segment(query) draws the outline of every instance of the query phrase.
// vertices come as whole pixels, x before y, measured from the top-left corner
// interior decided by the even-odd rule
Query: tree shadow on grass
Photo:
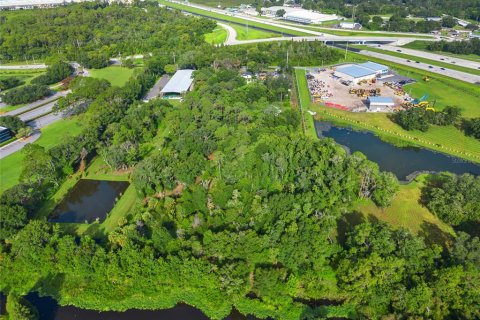
[[[462,223],[456,227],[455,228],[456,231],[462,231],[472,236],[480,237],[480,221],[467,221]]]
[[[357,211],[353,211],[342,216],[340,220],[337,221],[337,240],[341,245],[345,245],[346,235],[348,232],[352,231],[355,226],[367,221],[362,213]]]
[[[423,236],[428,244],[435,244],[440,245],[445,248],[447,244],[451,242],[453,239],[451,235],[447,233],[442,230],[436,225],[432,223],[428,222],[423,222],[420,227],[422,229],[419,233],[420,236]]]

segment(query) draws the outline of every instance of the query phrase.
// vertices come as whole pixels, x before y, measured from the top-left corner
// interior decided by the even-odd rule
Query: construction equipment
[[[430,81],[430,78],[428,76],[424,76],[423,79],[423,81],[428,82]]]

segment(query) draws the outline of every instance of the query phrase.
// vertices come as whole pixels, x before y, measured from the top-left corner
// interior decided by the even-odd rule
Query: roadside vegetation
[[[215,45],[224,43],[226,41],[228,34],[227,30],[226,30],[222,27],[217,25],[214,30],[210,33],[205,34],[205,40],[207,43]]]

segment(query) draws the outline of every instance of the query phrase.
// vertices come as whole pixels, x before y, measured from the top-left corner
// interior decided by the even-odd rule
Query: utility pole
[[[287,46],[286,62],[286,66],[288,70],[289,58],[289,51]]]
[[[175,53],[173,53],[173,57],[174,65],[176,64],[176,58]]]
[[[348,44],[349,43],[348,40],[346,45],[345,52],[345,59],[344,57],[345,61],[347,58]]]
[[[246,26],[246,33],[248,37],[248,31],[250,30],[248,28],[249,26],[247,21]]]

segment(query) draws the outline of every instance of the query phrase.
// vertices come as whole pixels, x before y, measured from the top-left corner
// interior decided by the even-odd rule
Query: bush
[[[56,83],[66,78],[72,74],[74,70],[72,66],[67,63],[63,62],[55,63],[48,67],[46,74],[38,76],[32,80],[32,84],[48,85]]]
[[[29,85],[22,87],[13,89],[3,95],[3,101],[8,104],[13,105],[28,103],[35,101],[50,95],[51,91],[47,86],[43,85]]]
[[[5,117],[0,117],[0,126],[6,127],[7,128],[15,134],[17,134],[20,130],[26,126],[24,122],[17,116],[3,116]]]
[[[10,77],[5,79],[0,79],[0,90],[5,90],[20,86],[21,85],[25,83],[21,80],[15,77]]]

